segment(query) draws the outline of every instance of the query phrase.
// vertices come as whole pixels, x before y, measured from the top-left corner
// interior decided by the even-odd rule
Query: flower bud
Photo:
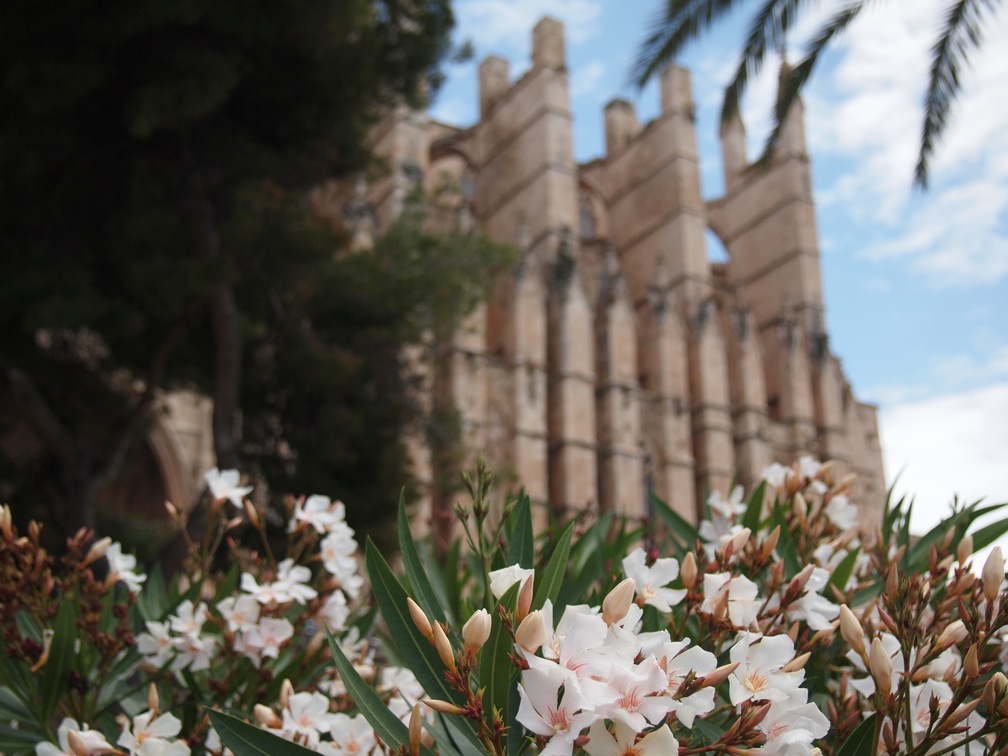
[[[973,539],[971,535],[967,534],[960,541],[956,550],[956,559],[961,564],[965,564],[973,554]]]
[[[729,677],[736,669],[741,662],[734,662],[717,668],[711,672],[699,679],[700,688],[713,687],[719,684]]]
[[[254,704],[253,711],[255,718],[259,723],[268,727],[277,728],[282,727],[283,723],[280,717],[270,708],[262,704]]]
[[[528,613],[531,607],[533,597],[534,585],[534,571],[524,582],[519,592],[517,606],[516,621],[520,622]]]
[[[611,626],[624,618],[632,603],[635,591],[635,581],[631,578],[626,578],[609,592],[602,604],[602,617],[607,626]]]
[[[984,596],[991,605],[996,599],[1000,591],[1000,587],[1005,577],[1005,571],[1003,554],[1000,546],[995,546],[988,557],[983,568],[981,576]]]
[[[974,643],[969,647],[963,663],[963,669],[968,679],[974,679],[979,676],[979,664],[976,644]]]
[[[244,509],[250,523],[254,527],[259,528],[261,524],[261,520],[258,512],[249,499],[245,498],[243,501]]]
[[[796,672],[803,669],[811,656],[811,652],[805,652],[784,665],[781,669],[782,672]]]
[[[771,532],[763,542],[762,547],[762,557],[765,559],[771,555],[778,544],[781,531],[780,525],[777,525]]]
[[[5,538],[9,540],[13,538],[12,514],[9,505],[2,505],[0,508],[0,532],[2,532]]]
[[[942,724],[941,730],[948,732],[954,728],[977,709],[981,703],[981,699],[976,699],[958,707],[950,713]]]
[[[698,569],[696,559],[693,552],[688,552],[680,567],[680,575],[684,586],[688,591],[695,585],[698,573]]]
[[[804,523],[807,519],[808,509],[807,503],[804,497],[800,492],[796,492],[792,500],[793,509],[797,518],[800,523]]]
[[[515,643],[533,655],[546,640],[545,622],[541,610],[535,610],[528,614],[519,625],[515,634]]]
[[[751,529],[747,528],[743,528],[732,536],[729,542],[732,548],[732,553],[739,554],[748,542],[751,536]]]
[[[409,731],[409,743],[411,756],[418,756],[420,750],[422,731],[422,717],[420,713],[420,705],[418,703],[414,705],[410,715],[408,733]]]
[[[491,630],[492,622],[489,613],[484,609],[478,609],[464,625],[462,629],[462,636],[465,649],[473,653],[477,652],[485,644],[489,637]]]
[[[104,557],[112,543],[111,537],[103,537],[92,544],[87,553],[84,560],[83,565],[86,566]]]
[[[458,715],[465,715],[465,710],[460,707],[443,700],[431,699],[424,699],[423,702],[426,706],[439,713]]]
[[[942,631],[935,645],[935,651],[940,652],[954,645],[956,645],[968,637],[968,632],[962,620],[957,619],[947,625]]]
[[[44,667],[48,660],[50,653],[52,641],[55,633],[54,629],[44,629],[42,638],[43,642],[43,648],[39,657],[35,663],[31,668],[32,673],[36,673]]]
[[[1008,692],[1008,678],[1001,672],[999,671],[994,673],[985,686],[983,692],[983,698],[984,704],[988,713],[988,717],[992,716],[998,705]]]
[[[434,643],[434,638],[431,623],[423,611],[412,598],[407,597],[407,605],[414,624],[421,633],[429,642]]]
[[[290,698],[295,692],[292,684],[290,680],[285,678],[282,683],[279,694],[279,702],[282,708],[289,708],[289,702]]]
[[[148,709],[156,714],[159,710],[159,694],[156,685],[152,682],[149,687],[148,694]]]
[[[450,642],[440,622],[434,622],[432,625],[434,647],[445,666],[454,672],[456,668],[455,656]]]
[[[884,648],[880,639],[877,637],[872,640],[869,657],[869,668],[876,685],[876,690],[882,698],[888,698],[892,689],[892,678],[893,668],[891,658]]]
[[[805,587],[812,575],[815,569],[815,565],[809,564],[800,571],[792,580],[788,587],[787,591],[793,595],[797,595]]]
[[[899,577],[896,564],[893,564],[888,572],[886,579],[886,586],[885,588],[886,594],[891,600],[897,597],[899,589]]]
[[[841,635],[848,644],[862,659],[866,658],[867,652],[865,643],[864,630],[854,614],[847,605],[841,604],[839,608],[839,622]]]

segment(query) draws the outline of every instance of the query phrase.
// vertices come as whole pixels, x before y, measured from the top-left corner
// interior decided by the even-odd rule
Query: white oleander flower
[[[296,502],[294,514],[288,525],[288,531],[292,532],[302,523],[308,524],[320,534],[329,532],[332,527],[345,520],[345,508],[342,502],[333,503],[329,497],[315,494]]]
[[[678,756],[679,744],[666,724],[651,732],[636,742],[637,731],[618,721],[614,723],[612,734],[607,728],[602,720],[596,720],[589,730],[589,741],[583,748],[591,756],[647,756]]]
[[[331,741],[324,741],[318,744],[317,752],[330,756],[357,756],[373,753],[377,743],[373,729],[361,715],[352,717],[342,713],[334,714],[330,730]]]
[[[531,569],[522,568],[518,563],[501,569],[490,571],[489,576],[491,583],[491,590],[496,598],[501,598],[508,589],[516,583],[524,584],[525,580],[535,572]]]
[[[724,572],[704,575],[704,600],[700,608],[700,612],[713,613],[715,607],[726,592],[728,616],[733,625],[738,628],[747,628],[756,622],[761,601],[758,595],[758,585],[744,576]]]
[[[787,635],[769,636],[743,631],[729,653],[731,662],[740,664],[729,677],[729,698],[734,706],[748,700],[763,701],[784,701],[797,691],[804,677],[804,672],[784,672],[781,668],[794,659],[794,644]]]
[[[146,578],[145,574],[136,572],[137,560],[132,554],[123,554],[119,542],[112,542],[108,547],[105,553],[109,568],[108,582],[115,582],[120,581],[125,583],[129,591],[135,595],[139,593]]]
[[[181,730],[181,721],[171,713],[165,712],[157,713],[147,710],[124,722],[117,744],[127,749],[132,756],[188,756],[190,749],[184,743],[173,740]]]
[[[522,673],[522,682],[518,684],[520,703],[516,719],[530,731],[549,739],[540,756],[556,756],[572,753],[574,741],[596,718],[592,712],[584,709],[589,703],[573,686],[565,685],[566,675],[557,668],[555,672],[530,668]],[[560,696],[561,686],[564,692]]]
[[[288,697],[287,705],[281,712],[283,733],[292,735],[289,739],[299,738],[311,748],[318,747],[321,733],[328,733],[333,725],[335,716],[329,712],[329,699],[317,692],[298,692]]]
[[[215,606],[217,610],[225,620],[231,632],[245,632],[255,627],[259,621],[260,611],[260,604],[252,595],[241,595],[239,596],[230,596],[223,599]]]
[[[858,507],[851,503],[847,497],[843,495],[835,495],[830,499],[825,508],[825,514],[832,524],[841,530],[852,530],[858,528],[860,517]]]
[[[787,607],[787,615],[790,620],[804,620],[810,629],[815,631],[824,630],[832,627],[832,620],[836,619],[839,614],[839,606],[830,601],[820,594],[829,582],[830,574],[827,570],[817,567],[813,571],[806,584],[805,593],[797,600]]]
[[[55,744],[48,742],[40,742],[36,744],[35,749],[36,756],[97,756],[116,753],[115,747],[110,744],[100,732],[88,728],[86,724],[82,725],[72,718],[64,717],[57,730],[58,748]],[[72,747],[70,741],[73,732],[75,742]]]
[[[214,467],[204,474],[204,478],[210,490],[214,500],[229,500],[237,509],[243,509],[243,498],[253,490],[253,486],[239,486],[240,474],[238,470],[232,469],[221,471]]]
[[[140,654],[147,657],[146,662],[155,667],[160,668],[170,660],[175,652],[174,638],[170,634],[168,627],[164,622],[146,621],[147,631],[139,634],[137,638],[137,649]]]
[[[658,558],[651,567],[645,566],[646,556],[643,548],[637,548],[622,560],[623,573],[634,580],[636,593],[646,603],[665,613],[671,612],[671,607],[681,602],[685,597],[687,592],[683,589],[674,589],[666,587],[679,576],[679,562],[673,558]]]

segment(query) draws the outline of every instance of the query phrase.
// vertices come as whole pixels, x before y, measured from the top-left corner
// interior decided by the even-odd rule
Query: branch
[[[188,331],[199,308],[198,303],[190,303],[181,319],[175,323],[160,345],[152,358],[147,374],[144,390],[118,435],[112,451],[99,472],[94,476],[88,493],[89,497],[97,497],[98,493],[115,480],[121,470],[130,449],[143,424],[147,421],[156,393],[163,382],[169,356]]]

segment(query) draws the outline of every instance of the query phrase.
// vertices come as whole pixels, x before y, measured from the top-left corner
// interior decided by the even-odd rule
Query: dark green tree
[[[96,507],[129,465],[150,426],[158,392],[187,386],[213,397],[215,451],[222,467],[243,466],[243,455],[267,468],[282,458],[289,474],[279,484],[327,480],[308,471],[345,469],[360,461],[371,466],[357,477],[398,486],[392,427],[404,421],[396,402],[382,403],[392,379],[382,370],[396,363],[399,340],[417,331],[401,325],[423,308],[394,290],[395,306],[386,301],[379,267],[393,268],[392,255],[339,257],[338,237],[311,214],[304,192],[322,179],[348,175],[369,165],[364,136],[381,112],[394,102],[420,103],[422,94],[436,86],[453,22],[448,0],[181,0],[121,0],[62,3],[9,0],[0,11],[0,240],[5,272],[0,281],[0,496],[12,503],[19,518],[42,513],[68,531],[95,523]],[[366,426],[355,437],[359,451],[342,442],[354,422]]]
[[[725,93],[721,113],[722,122],[727,121],[737,113],[741,99],[749,83],[761,70],[768,56],[783,46],[789,31],[797,25],[803,13],[815,3],[804,0],[762,0],[758,3],[739,0],[665,0],[662,10],[656,17],[651,30],[641,46],[630,76],[641,87],[665,65],[675,59],[689,43],[709,29],[730,12],[744,6],[755,6],[738,67]],[[1000,9],[1001,0],[948,0],[945,5],[944,20],[932,48],[918,158],[914,175],[915,187],[927,188],[929,162],[946,126],[951,108],[960,90],[962,71],[970,55],[982,43],[984,19]],[[848,0],[816,33],[797,66],[782,66],[779,94],[774,113],[774,124],[764,149],[764,160],[777,143],[785,116],[811,75],[821,54],[874,0]]]

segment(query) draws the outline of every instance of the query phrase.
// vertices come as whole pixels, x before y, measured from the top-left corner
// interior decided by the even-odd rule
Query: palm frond
[[[838,12],[825,23],[807,46],[805,56],[795,67],[781,77],[775,109],[773,127],[766,140],[762,154],[756,164],[765,164],[779,141],[787,115],[812,73],[822,52],[848,27],[866,5],[866,0],[855,0]]]
[[[948,113],[961,88],[960,72],[970,53],[978,47],[982,38],[981,21],[985,10],[993,10],[1001,0],[958,0],[948,11],[942,31],[932,50],[932,54],[928,88],[924,100],[925,111],[918,162],[915,168],[914,186],[925,190],[928,182],[928,162],[947,124]]]
[[[745,1],[727,0],[667,0],[664,8],[649,26],[653,29],[642,44],[631,70],[630,77],[632,83],[641,88],[659,71],[678,56],[688,44],[713,25],[725,14]]]
[[[791,26],[796,22],[808,0],[766,0],[751,22],[738,67],[732,80],[725,92],[721,113],[721,122],[726,123],[736,115],[739,109],[741,99],[750,81],[758,75],[769,54],[776,48],[781,46]]]

